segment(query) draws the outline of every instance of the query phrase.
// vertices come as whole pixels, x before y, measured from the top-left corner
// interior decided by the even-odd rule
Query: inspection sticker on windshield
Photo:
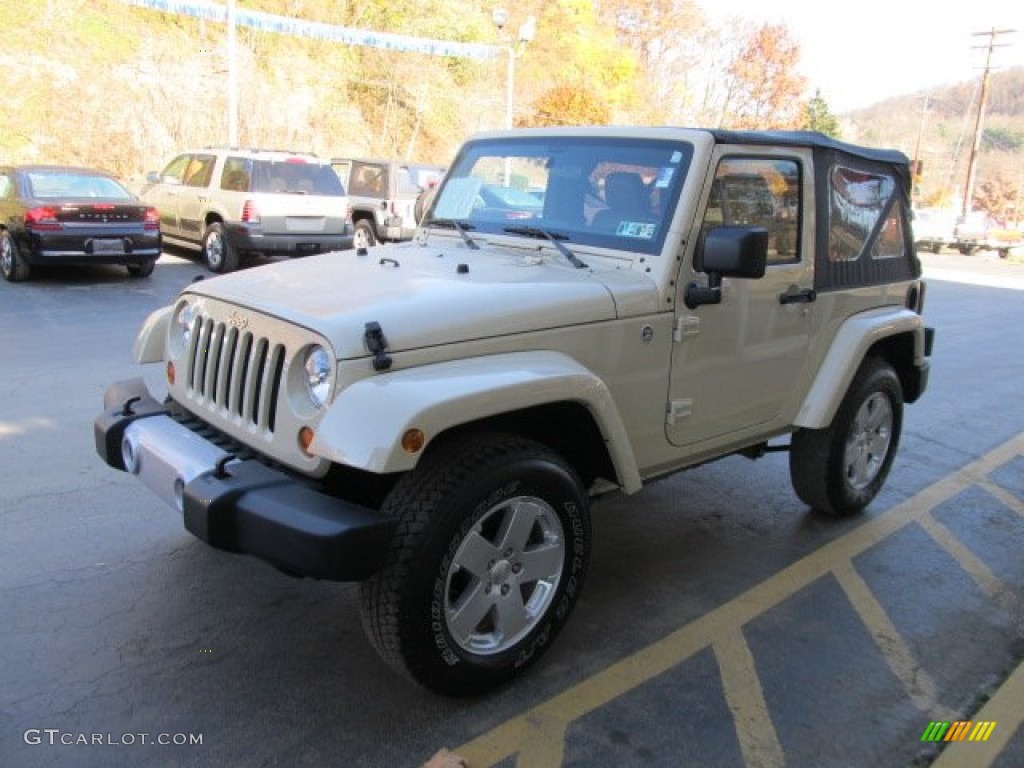
[[[622,221],[618,226],[616,232],[617,236],[645,239],[653,239],[656,228],[656,223]]]

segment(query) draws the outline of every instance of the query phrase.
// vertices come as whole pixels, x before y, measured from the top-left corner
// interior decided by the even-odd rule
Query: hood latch
[[[366,348],[374,355],[373,364],[374,371],[385,371],[391,368],[392,362],[392,358],[384,353],[387,346],[387,341],[378,322],[374,321],[365,324],[364,337]]]

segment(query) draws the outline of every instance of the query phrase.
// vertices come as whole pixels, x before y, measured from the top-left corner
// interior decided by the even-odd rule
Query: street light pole
[[[228,122],[228,146],[233,147],[238,146],[238,109],[237,76],[235,0],[228,0],[227,7],[227,100]]]
[[[506,41],[507,64],[506,72],[505,129],[513,128],[514,118],[515,60],[520,55],[522,47],[529,43],[534,39],[536,32],[536,19],[532,15],[519,27],[517,37],[513,39],[505,37],[504,30],[508,22],[508,13],[503,9],[495,9],[492,14],[492,19],[499,32],[499,36]]]
[[[507,57],[506,92],[506,103],[505,128],[510,130],[513,126],[514,96],[515,66],[516,52],[513,45],[509,44],[506,49]]]

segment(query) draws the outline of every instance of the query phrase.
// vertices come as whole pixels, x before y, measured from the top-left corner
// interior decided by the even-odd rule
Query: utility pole
[[[997,30],[993,28],[986,32],[973,33],[973,36],[987,36],[989,40],[987,46],[974,46],[974,48],[987,48],[986,60],[983,75],[977,115],[975,125],[973,141],[969,157],[966,183],[961,214],[964,219],[972,211],[977,159],[980,148],[983,130],[983,119],[988,97],[991,73],[991,61],[994,48],[999,47],[1007,47],[1007,43],[996,43],[997,36],[1014,33],[1017,30],[1009,29]]]

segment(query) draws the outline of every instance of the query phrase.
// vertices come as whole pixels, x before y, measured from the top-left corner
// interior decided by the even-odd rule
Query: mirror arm
[[[722,275],[717,272],[708,272],[708,286],[703,286],[694,281],[688,284],[683,301],[690,310],[706,304],[720,304],[722,299],[721,289]]]

